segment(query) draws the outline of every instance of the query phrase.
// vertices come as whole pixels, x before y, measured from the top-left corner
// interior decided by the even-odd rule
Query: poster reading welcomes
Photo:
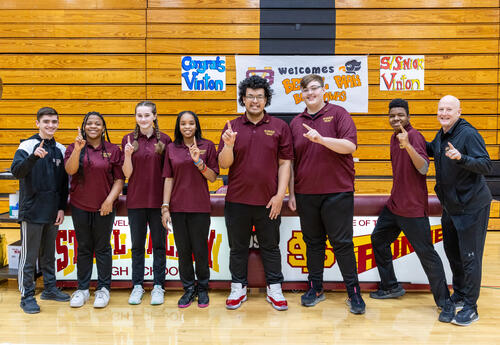
[[[324,97],[326,101],[342,106],[350,112],[364,113],[368,111],[368,72],[366,56],[236,56],[236,73],[237,85],[244,79],[253,75],[258,75],[267,79],[273,90],[272,104],[266,110],[273,113],[301,113],[305,108],[300,89],[300,79],[308,74],[318,74],[324,78],[326,92]],[[243,113],[245,109],[238,104],[238,112]]]

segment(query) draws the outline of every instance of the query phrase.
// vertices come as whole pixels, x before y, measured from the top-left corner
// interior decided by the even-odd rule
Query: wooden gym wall
[[[359,148],[356,153],[356,193],[389,193],[392,183],[388,144],[391,134],[386,115],[388,100],[399,97],[409,99],[413,125],[430,141],[438,128],[435,116],[438,98],[450,93],[461,99],[464,117],[481,131],[492,159],[499,159],[499,0],[328,0],[306,1],[284,0],[128,0],[1,0],[0,5],[0,77],[5,85],[0,103],[0,170],[8,168],[19,141],[35,132],[34,115],[41,106],[53,106],[61,115],[57,140],[66,145],[72,142],[83,115],[92,109],[106,115],[112,142],[119,143],[122,136],[134,127],[133,108],[139,100],[150,99],[158,104],[160,128],[172,136],[176,114],[183,109],[199,113],[205,136],[217,143],[223,123],[236,115],[234,55],[270,54],[276,51],[306,54],[369,55],[369,113],[352,114],[358,129]],[[180,55],[217,55],[228,56],[227,92],[181,92]],[[425,55],[425,92],[383,92],[379,90],[379,58],[381,54]],[[17,182],[0,180],[1,211],[7,210],[6,194],[17,190]],[[275,27],[302,23],[306,36],[290,36]],[[498,204],[493,203],[491,227],[500,228]],[[432,164],[428,180],[430,192],[434,185]],[[212,191],[221,184],[220,180],[211,186]]]

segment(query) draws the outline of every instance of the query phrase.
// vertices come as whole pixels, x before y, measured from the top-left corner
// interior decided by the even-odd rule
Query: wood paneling
[[[67,69],[63,70],[55,69],[43,69],[39,70],[27,69],[28,70],[21,69],[19,70],[0,70],[0,76],[6,84],[95,84],[137,84],[146,82],[146,75],[144,69],[132,70],[117,69],[111,70],[87,70],[81,69],[77,70]],[[6,85],[5,88],[10,87]]]
[[[463,8],[486,7],[498,7],[499,5],[498,0],[454,0],[450,1],[444,0],[335,0],[335,7],[339,9],[342,8],[375,8],[379,9],[394,8],[406,8],[410,9],[421,8]]]
[[[83,9],[87,10],[94,9],[142,9],[146,8],[148,0],[42,0],[38,1],[30,0],[2,0],[0,3],[0,9],[26,9],[30,10],[47,9]]]
[[[254,8],[258,9],[259,7],[260,0],[220,0],[216,1],[210,0],[148,0],[148,7],[151,8],[159,7],[160,8],[193,8],[197,9],[202,8]]]
[[[189,23],[198,24],[202,23],[213,24],[259,24],[260,12],[258,9],[248,9],[244,10],[236,9],[168,9],[164,10],[158,9],[147,11],[147,23]]]
[[[258,54],[259,50],[259,40],[255,39],[147,39],[147,53],[159,53],[170,52],[176,54],[211,54],[219,55],[224,54]]]
[[[6,24],[0,24],[0,37],[13,38],[11,37],[22,38],[109,38],[146,38],[146,29],[144,24],[122,24],[118,25],[110,24],[105,25],[99,24],[32,24],[28,23],[24,24],[15,24],[10,23]]]
[[[258,24],[234,24],[230,25],[222,24],[148,24],[147,31],[148,38],[176,38],[180,37],[185,38],[224,38],[259,39],[260,27]]]
[[[123,24],[145,24],[145,10],[2,10],[0,13],[0,23],[50,23],[54,24],[58,23],[79,24]]]
[[[65,99],[69,100],[84,99],[88,100],[101,99],[117,100],[138,99],[142,99],[146,98],[146,87],[143,85],[133,86],[111,85],[54,85],[10,86],[4,86],[3,97],[4,100],[11,100],[15,99],[24,100],[34,99],[43,100],[47,99],[56,100],[60,100]]]
[[[84,54],[66,54],[62,55],[50,54],[37,55],[33,54],[16,54],[14,55],[4,54],[0,60],[0,69],[55,69],[144,69],[146,64],[145,59],[145,54],[139,55],[103,54],[98,55]]]
[[[121,40],[119,39],[0,39],[0,53],[42,53],[46,52],[55,53],[78,53],[82,52],[89,53],[144,53],[145,47],[145,41],[140,39]]]

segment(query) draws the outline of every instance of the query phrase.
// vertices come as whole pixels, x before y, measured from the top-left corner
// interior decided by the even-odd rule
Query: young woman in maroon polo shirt
[[[122,155],[118,146],[110,143],[105,121],[101,114],[97,112],[89,112],[85,117],[74,143],[68,146],[65,155],[65,170],[71,176],[70,201],[72,212],[72,217],[78,245],[77,250],[77,269],[78,289],[73,293],[70,303],[71,307],[82,307],[89,298],[89,286],[92,274],[94,253],[96,259],[98,278],[98,284],[95,294],[94,308],[104,308],[109,302],[109,294],[111,282],[112,262],[112,252],[110,240],[115,214],[114,203],[123,188],[124,178],[121,168],[122,164]],[[108,141],[105,140],[105,133]]]
[[[144,292],[143,288],[145,257],[145,245],[148,223],[152,240],[153,258],[154,287],[151,293],[151,305],[158,305],[164,303],[164,289],[166,261],[166,231],[162,224],[161,217],[161,207],[163,195],[163,189],[159,186],[163,185],[162,171],[166,147],[171,141],[170,137],[160,131],[158,126],[156,105],[149,101],[144,101],[137,104],[135,110],[136,127],[134,131],[124,136],[122,143],[122,149],[124,153],[123,173],[128,179],[127,200],[128,216],[131,233],[132,245],[132,279],[134,286],[129,299],[129,304],[137,305],[141,303]]]
[[[166,228],[168,223],[172,223],[176,247],[179,255],[179,273],[185,292],[178,302],[180,308],[188,307],[198,295],[198,307],[205,307],[209,305],[208,288],[209,277],[208,250],[207,240],[209,231],[211,206],[207,180],[214,182],[219,172],[214,143],[202,138],[201,129],[198,118],[194,112],[184,111],[179,114],[176,122],[174,142],[168,145],[165,160],[163,174],[165,178],[162,211],[162,221]],[[195,286],[195,272],[193,268],[192,258],[194,254],[198,284]]]

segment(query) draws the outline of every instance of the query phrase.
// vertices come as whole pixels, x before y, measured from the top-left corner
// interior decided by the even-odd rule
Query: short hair
[[[300,84],[301,88],[306,88],[309,83],[313,81],[316,81],[320,83],[321,87],[324,87],[324,79],[320,75],[314,74],[310,74],[305,76],[301,79],[301,80]]]
[[[399,98],[395,98],[397,99],[393,99],[389,104],[389,112],[392,108],[399,107],[404,108],[406,112],[407,116],[410,116],[408,103],[406,100]]]
[[[43,107],[39,109],[37,113],[37,121],[40,121],[41,118],[46,115],[56,115],[58,118],[58,114],[56,110],[50,107]]]
[[[250,77],[249,77],[240,82],[239,87],[239,103],[241,106],[245,106],[244,101],[244,97],[246,96],[246,92],[248,88],[255,89],[264,89],[266,99],[266,103],[265,107],[271,105],[272,91],[269,84],[267,80],[259,76],[255,75]]]

